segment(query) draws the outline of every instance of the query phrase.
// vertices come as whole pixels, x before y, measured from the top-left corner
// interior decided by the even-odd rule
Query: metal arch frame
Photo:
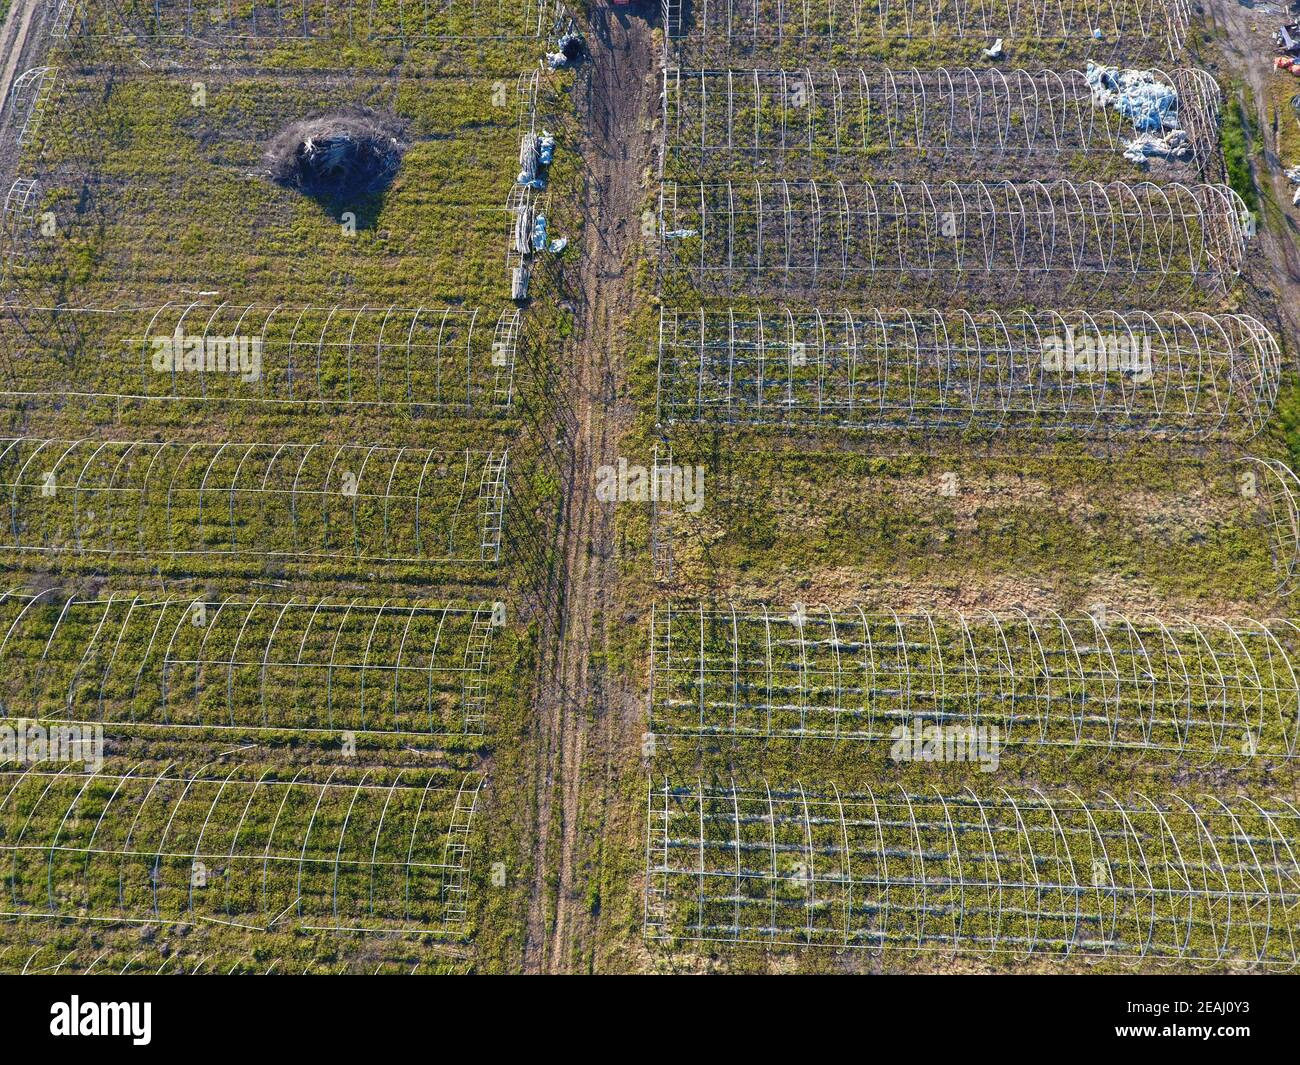
[[[1030,432],[1105,438],[1248,439],[1261,430],[1276,402],[1282,373],[1280,344],[1266,325],[1246,315],[1197,312],[979,311],[840,309],[834,313],[778,307],[787,324],[784,337],[768,335],[762,310],[680,311],[663,307],[659,319],[657,421],[878,431],[925,429],[967,433]],[[873,404],[861,398],[864,387],[879,398]]]
[[[29,69],[15,78],[10,89],[9,100],[4,121],[7,129],[13,131],[13,142],[19,149],[27,146],[36,138],[46,105],[56,89],[58,68],[50,66],[43,66]]]
[[[504,410],[509,410],[513,402],[514,374],[521,327],[521,313],[517,310],[503,312],[498,318],[494,327],[492,344],[493,364],[499,371],[493,386],[494,404]],[[499,368],[495,365],[499,361],[503,364]]]
[[[515,183],[508,193],[504,210],[507,220],[505,265],[508,272],[521,268],[528,268],[532,255],[531,239],[535,213],[533,203],[534,196],[531,188]]]
[[[1062,178],[1047,181],[858,182],[793,180],[754,181],[751,188],[728,180],[718,183],[663,182],[660,249],[665,268],[683,271],[706,292],[726,292],[772,285],[771,275],[778,273],[781,287],[815,292],[819,284],[845,286],[882,277],[1011,275],[1025,282],[1083,282],[1119,296],[1141,282],[1148,294],[1179,278],[1189,291],[1198,284],[1220,294],[1240,272],[1245,253],[1247,211],[1236,193],[1224,186],[1206,184],[1075,181]],[[841,264],[838,279],[827,278],[821,267],[822,251],[839,245]],[[839,200],[848,206],[838,225],[827,225],[821,207],[822,200]],[[951,209],[942,213],[936,204],[936,189]],[[775,254],[764,255],[764,245],[776,242]],[[689,241],[667,236],[695,232]],[[1106,278],[1118,275],[1118,294]]]
[[[476,726],[484,724],[490,697],[491,652],[496,632],[492,607],[390,600],[381,606],[294,597],[286,602],[223,600],[213,612],[205,601],[109,595],[106,600],[67,598],[54,616],[33,609],[51,594],[25,595],[7,592],[0,596],[0,627],[11,614],[0,652],[5,668],[5,703],[10,713],[67,723],[114,723],[139,727],[200,728],[242,731],[334,733],[341,729],[376,735],[434,735],[468,730],[466,700],[472,694]],[[326,671],[326,695],[305,705],[299,696],[284,711],[296,720],[272,725],[267,717],[267,674],[301,692],[301,677]],[[375,722],[366,713],[366,677],[391,678],[390,701]],[[89,697],[78,691],[78,679],[89,670],[99,678]],[[236,674],[258,674],[255,689],[243,684],[236,699]],[[171,720],[174,706],[184,707],[186,719]],[[331,614],[338,617],[337,626],[316,623]],[[141,715],[141,697],[151,702]],[[339,698],[340,677],[348,679]],[[178,687],[183,699],[171,698]]]
[[[444,901],[444,923],[453,926],[461,925],[467,917],[467,899],[470,868],[472,864],[472,836],[473,822],[479,798],[484,786],[484,778],[479,774],[471,772],[466,774],[458,788],[444,844],[442,864],[448,875],[443,885]]]
[[[9,496],[8,535],[0,536],[0,548],[26,552],[84,555],[130,553],[113,518],[121,501],[136,498],[135,535],[141,553],[174,556],[276,557],[313,559],[347,557],[359,562],[462,564],[499,562],[507,488],[508,452],[448,452],[376,444],[320,445],[227,442],[220,444],[141,440],[60,440],[0,437],[0,493]],[[438,492],[440,478],[429,481],[429,467],[462,463],[478,482],[478,498],[472,506],[463,486]],[[29,535],[38,510],[57,508],[59,493],[71,491],[71,509],[64,527],[44,528],[44,543]],[[331,542],[329,503],[340,499],[351,506],[351,544]],[[258,548],[287,505],[296,549]],[[322,542],[313,548],[301,540],[300,501],[316,502]],[[336,483],[335,470],[348,455],[354,459],[355,490],[350,496]],[[315,452],[330,463],[309,488],[302,485],[303,473]],[[175,515],[188,507],[197,511],[197,523],[185,523],[197,546],[187,546]],[[161,505],[165,520],[161,546],[151,546],[159,531],[147,529],[151,508]],[[371,535],[363,535],[359,507],[382,510],[382,522],[369,521]],[[410,515],[415,523],[406,537],[395,533],[393,514]],[[223,546],[205,545],[203,533],[224,525]],[[203,510],[208,499],[223,500],[226,521]],[[110,515],[107,524],[95,521],[97,499],[104,501]],[[369,479],[365,472],[373,457],[377,468]],[[48,449],[53,463],[37,461]]]
[[[1138,133],[1135,123],[1112,109],[1097,106],[1083,70],[1012,69],[934,66],[925,69],[882,66],[792,70],[777,68],[664,70],[661,84],[666,157],[709,177],[751,171],[774,155],[780,172],[811,178],[821,170],[857,172],[864,158],[882,150],[947,154],[980,151],[1048,159],[1066,153],[1112,153],[1123,148],[1123,138]],[[1213,76],[1203,70],[1178,66],[1172,75],[1154,67],[1149,72],[1179,93],[1179,120],[1189,136],[1197,173],[1215,156],[1222,94]],[[787,115],[792,108],[805,112],[799,137],[787,136]],[[806,101],[792,104],[787,82],[795,75],[806,88]],[[753,114],[752,132],[741,142],[734,128],[738,115]],[[780,118],[764,128],[760,118],[769,106]],[[844,84],[851,84],[857,100],[846,106]]]
[[[12,359],[0,373],[0,396],[26,399],[62,397],[135,401],[341,408],[433,408],[484,416],[508,412],[513,403],[513,382],[520,331],[519,310],[505,307],[488,328],[487,316],[478,308],[381,305],[359,307],[304,305],[299,307],[170,301],[153,307],[44,307],[0,303],[0,335],[12,328],[14,351],[23,351],[23,364],[38,368],[20,376]],[[242,381],[238,373],[207,369],[208,356],[198,371],[155,372],[151,365],[153,341],[189,333],[191,316],[205,319],[193,336],[205,352],[213,341],[235,338],[261,342],[261,367],[256,381]],[[78,388],[78,380],[68,381],[57,327],[66,324],[88,336],[86,343],[100,354],[134,349],[139,359],[139,388],[128,389],[131,373],[124,363],[111,389]],[[319,373],[326,357],[346,363],[346,382],[327,390]],[[66,388],[51,387],[47,379],[58,371]],[[257,334],[245,333],[245,323],[261,318]],[[302,372],[308,350],[316,372]]]
[[[516,83],[517,115],[517,128],[520,135],[536,132],[538,94],[540,83],[540,71],[533,71],[519,76]]]
[[[1214,158],[1218,142],[1218,128],[1223,99],[1222,90],[1212,74],[1200,68],[1179,64],[1170,75],[1160,74],[1168,80],[1178,94],[1178,112],[1180,124],[1187,130],[1198,169],[1202,170]],[[1178,4],[1184,0],[1173,0]]]
[[[1004,36],[1044,42],[1086,39],[1098,28],[1111,41],[1126,37],[1159,42],[1172,59],[1182,51],[1192,21],[1189,0],[1141,0],[1136,5],[1094,0],[1066,5],[1056,0],[1038,0],[995,5],[985,0],[887,0],[868,12],[859,0],[827,0],[815,18],[810,11],[811,0],[713,0],[688,9],[680,0],[661,0],[666,45],[677,52],[698,53],[721,58],[792,45],[803,52],[834,50],[842,41],[848,45],[876,43],[891,37],[934,38],[955,34],[959,39]]]
[[[901,615],[889,610],[783,615],[764,607],[700,603],[684,615],[666,606],[656,609],[651,622],[649,728],[657,736],[701,740],[723,737],[881,743],[897,739],[896,727],[914,730],[939,725],[962,733],[939,739],[963,743],[960,759],[978,761],[978,729],[995,729],[1000,745],[1025,749],[1080,749],[1197,755],[1210,761],[1248,757],[1288,762],[1300,753],[1300,626],[1283,621],[1167,620],[1108,612],[1106,617],[946,612]]]
[[[0,245],[3,249],[5,268],[12,266],[15,261],[26,258],[30,251],[36,224],[36,211],[43,198],[43,193],[38,180],[29,178],[16,178],[5,195],[3,207],[0,211]]]
[[[1070,790],[1048,795],[1040,790],[917,794],[898,788],[890,799],[873,793],[844,794],[832,783],[813,793],[797,782],[777,791],[765,780],[749,789],[730,784],[673,783],[647,781],[645,935],[648,940],[956,952],[988,957],[1052,955],[1166,962],[1239,962],[1273,971],[1300,966],[1300,861],[1300,811],[1280,800],[1269,809],[1251,800],[1190,799],[1174,794],[1157,801],[1139,792],[1126,802],[1106,792],[1089,801]],[[818,906],[778,862],[780,854],[805,854]]]
[[[7,792],[0,818],[14,822],[0,843],[0,855],[13,872],[11,917],[67,917],[85,920],[125,919],[144,924],[196,924],[209,921],[241,927],[269,929],[284,919],[287,911],[275,913],[270,891],[254,891],[255,909],[242,921],[233,918],[229,889],[207,906],[225,914],[205,913],[191,874],[199,862],[219,870],[261,862],[269,884],[271,864],[297,878],[293,902],[300,928],[372,932],[409,931],[458,937],[464,930],[466,910],[447,910],[444,891],[451,882],[467,897],[470,841],[483,778],[471,772],[457,785],[428,777],[420,787],[400,774],[389,783],[370,782],[368,773],[355,782],[319,783],[302,779],[302,770],[291,780],[243,776],[238,766],[223,776],[176,772],[171,764],[154,773],[70,772],[0,766],[0,784]],[[92,883],[95,862],[105,863],[118,881],[116,913],[95,902],[81,909],[64,908],[69,880]],[[389,900],[392,913],[376,913],[372,878],[381,867],[403,871],[406,888]],[[373,839],[350,856],[343,851],[359,805],[375,811],[383,800]],[[342,869],[370,873],[371,895],[360,888],[348,902],[354,912],[370,914],[362,926],[340,911]],[[283,788],[275,821],[240,840],[251,807]],[[110,797],[91,827],[75,828],[77,804],[95,788]],[[316,912],[304,908],[303,875],[310,868],[329,878],[331,886],[319,894]],[[415,870],[435,876],[437,885],[432,895],[412,895],[410,873]],[[40,839],[38,828],[27,838],[37,810],[43,803],[58,807]],[[420,820],[427,815],[446,825],[446,841],[438,831],[419,835]],[[319,856],[310,851],[318,821],[330,838]],[[170,870],[182,870],[166,907],[160,896]],[[129,899],[125,886],[143,873],[143,898]],[[25,813],[7,802],[17,792],[36,800]],[[143,819],[144,808],[158,794],[159,816]],[[390,816],[398,793],[406,799],[401,817]],[[223,848],[224,836],[232,831],[230,849]],[[464,850],[454,852],[453,841],[464,841]],[[193,836],[193,847],[178,841]],[[116,798],[131,794],[111,810]],[[205,836],[215,841],[205,849]]]

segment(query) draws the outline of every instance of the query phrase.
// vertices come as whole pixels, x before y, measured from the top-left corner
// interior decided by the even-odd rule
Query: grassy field
[[[482,784],[520,779],[558,484],[545,428],[555,399],[551,371],[568,318],[554,299],[559,275],[542,264],[534,279],[532,307],[513,328],[506,250],[521,131],[551,127],[562,144],[541,201],[571,196],[577,177],[566,73],[534,79],[540,40],[485,40],[464,49],[339,41],[206,51],[147,44],[148,70],[129,49],[76,37],[52,57],[60,82],[18,169],[40,182],[39,217],[8,271],[4,342],[10,534],[0,552],[7,616],[5,716],[12,721],[103,724],[107,758],[96,780],[6,777],[2,835],[6,845],[60,842],[88,856],[47,870],[34,850],[11,870],[12,902],[0,930],[4,970],[46,970],[57,962],[114,971],[449,972],[519,968],[520,924],[528,890],[528,791]],[[398,116],[408,148],[389,189],[355,202],[316,202],[265,177],[263,151],[289,122],[359,107]],[[156,334],[246,335],[254,327],[265,344],[260,375],[157,373],[146,356]],[[484,497],[488,456],[507,460],[497,504]],[[131,865],[136,846],[169,856]],[[195,888],[190,872],[201,856],[208,881]]]
[[[635,277],[636,304],[599,354],[576,331],[583,228],[598,190],[578,149],[588,73],[542,73],[531,97],[543,41],[481,40],[461,48],[340,39],[199,52],[155,41],[149,70],[110,43],[73,39],[60,61],[59,89],[19,170],[40,182],[39,212],[5,279],[11,295],[0,333],[5,421],[0,447],[0,709],[5,717],[103,725],[108,753],[100,778],[0,777],[0,846],[11,850],[0,971],[510,972],[522,969],[532,901],[553,931],[566,860],[584,929],[560,967],[609,971],[1125,971],[1135,966],[1095,948],[1064,954],[1048,941],[1071,932],[1054,918],[1040,954],[990,953],[980,936],[1030,937],[1022,915],[1070,901],[1025,891],[999,927],[981,902],[936,890],[930,931],[910,922],[886,951],[829,949],[854,906],[841,890],[834,810],[800,839],[796,793],[823,804],[924,795],[929,826],[952,814],[935,797],[986,797],[1001,832],[1019,830],[1001,797],[1048,795],[1058,804],[1066,850],[1018,872],[1086,879],[1087,816],[1127,841],[1110,796],[1296,802],[1284,708],[1246,750],[1235,717],[1217,729],[1215,751],[1107,743],[1094,715],[1088,742],[1009,743],[994,774],[972,763],[897,761],[886,742],[693,730],[685,705],[699,693],[688,670],[652,678],[652,645],[666,605],[756,614],[999,615],[1131,616],[1147,627],[1294,617],[1296,541],[1269,525],[1249,456],[1300,464],[1300,398],[1266,263],[1256,243],[1224,287],[1036,280],[898,269],[885,280],[821,287],[759,277],[732,294],[709,290],[681,259],[699,245],[662,241],[657,158],[644,160],[639,241],[622,267]],[[1104,417],[1093,433],[886,431],[658,421],[661,312],[870,312],[872,308],[1249,313],[1280,337],[1285,374],[1259,407],[1263,427],[1192,439],[1120,431]],[[557,534],[576,493],[566,480],[577,358],[614,366],[616,404],[632,412],[616,456],[649,467],[656,452],[702,471],[702,506],[618,504],[612,540],[577,548],[617,559],[618,585],[600,590],[584,691],[565,693],[564,711],[593,727],[575,803],[535,866],[542,796],[566,782],[540,779],[538,712],[568,588]],[[832,161],[824,134],[802,153],[663,159],[664,183],[819,181],[1119,180],[1227,184],[1252,204],[1240,111],[1227,91],[1221,136],[1204,171],[1169,163],[1141,172],[1114,151],[918,157],[867,143],[862,160]],[[363,202],[321,205],[261,174],[264,145],[290,121],[356,106],[396,113],[410,145],[391,188]],[[690,925],[732,921],[739,898],[697,905],[686,876],[652,899],[651,843],[689,839],[706,817],[725,843],[732,820],[761,865],[771,826],[771,912],[783,927],[725,946]],[[542,208],[571,251],[540,257],[505,375],[493,341],[510,305],[506,254],[520,133],[535,119],[559,141]],[[236,334],[251,321],[266,335],[264,375],[255,381],[151,372],[143,345],[161,325]],[[984,40],[814,38],[709,55],[719,63],[977,62]],[[713,686],[756,721],[773,697],[757,684],[726,684],[743,666],[722,623],[700,638],[719,663]],[[499,554],[482,549],[484,455],[509,455]],[[1161,33],[1135,31],[1152,4],[1113,6],[1135,62],[1168,58]],[[1154,269],[1181,226],[1165,217],[1125,249],[1139,269]],[[1079,46],[1017,41],[1009,61],[1028,68],[1085,61]],[[786,632],[781,675],[800,694],[807,674]],[[1247,968],[1248,925],[1213,969]],[[1236,704],[1222,691],[1190,695],[1189,716]],[[1198,913],[1191,947],[1213,950],[1212,914]],[[801,849],[830,892],[810,906]],[[665,780],[680,787],[680,810],[655,820]],[[754,625],[743,644],[747,672],[768,653]],[[855,853],[873,852],[866,813],[853,823]],[[1273,830],[1247,812],[1241,836],[1260,844]],[[778,826],[755,797],[772,793],[790,817]],[[1038,806],[1021,823],[1050,836],[1052,819]],[[824,642],[811,659],[820,678],[836,675]],[[1169,832],[1198,840],[1195,818],[1178,814]],[[1218,813],[1204,815],[1210,840],[1234,831]],[[943,652],[960,658],[961,635],[949,619]],[[1231,633],[1214,629],[1211,652],[1233,655]],[[709,857],[725,875],[734,854],[715,846]],[[1191,966],[1153,956],[1138,967]],[[597,732],[603,706],[618,728]],[[1295,908],[1273,916],[1293,931]]]

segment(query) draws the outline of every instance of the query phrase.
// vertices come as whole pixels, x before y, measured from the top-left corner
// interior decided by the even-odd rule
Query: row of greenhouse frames
[[[154,593],[111,593],[88,599],[51,589],[37,594],[18,590],[0,593],[0,702],[8,716],[146,728],[228,730],[247,732],[341,732],[429,736],[483,735],[492,653],[505,615],[502,604],[435,603],[417,599],[275,596],[198,598]]]
[[[1272,332],[1252,315],[1193,312],[1019,312],[876,309],[805,310],[782,305],[771,309],[661,310],[658,345],[658,419],[662,424],[693,423],[886,432],[919,429],[953,433],[1030,432],[1090,438],[1250,439],[1274,410],[1282,375],[1281,350]]]
[[[646,928],[650,939],[770,946],[801,945],[955,953],[992,959],[1049,955],[1212,965],[1245,962],[1269,969],[1292,970],[1300,960],[1300,812],[1287,802],[1225,801],[1211,796],[1105,795],[1098,799],[997,789],[915,793],[900,788],[858,793],[718,781],[664,782],[647,787]]]
[[[80,440],[0,438],[0,494],[8,503],[9,519],[0,535],[0,549],[74,554],[213,555],[395,562],[496,563],[500,560],[506,488],[507,453],[437,451],[409,446]]]
[[[1098,106],[1084,69],[877,67],[867,68],[710,70],[672,68],[664,71],[662,92],[665,150],[672,165],[709,177],[775,164],[782,174],[851,173],[877,156],[897,165],[924,154],[968,167],[987,154],[1001,170],[1016,156],[1043,168],[1056,160],[1120,152],[1137,133],[1134,120],[1114,108]],[[1212,76],[1198,68],[1177,67],[1171,74],[1158,70],[1147,72],[1177,95],[1168,120],[1186,132],[1197,170],[1203,168],[1217,149],[1217,126],[1222,93]]]
[[[511,308],[494,315],[479,309],[445,307],[240,305],[177,301],[153,307],[37,307],[14,301],[0,306],[0,394],[13,400],[74,395],[136,401],[342,408],[405,407],[476,416],[509,412],[514,400],[514,373],[520,336],[520,311]],[[71,382],[68,377],[69,352],[74,353]]]
[[[652,616],[650,647],[650,729],[667,736],[780,738],[878,744],[898,738],[897,728],[957,725],[995,730],[1004,746],[1121,749],[1176,752],[1194,761],[1241,754],[1287,760],[1300,754],[1300,625],[1284,620],[1201,621],[1126,616],[1116,612],[1079,616],[947,612],[905,613],[862,608],[839,611],[736,606],[681,608],[660,604]]]
[[[480,44],[495,41],[524,41],[542,38],[562,14],[563,6],[550,0],[527,0],[513,4],[500,0],[258,0],[246,3],[223,0],[209,3],[192,0],[48,0],[56,34],[73,40],[92,39],[159,45],[184,42],[206,45],[245,45],[262,42],[329,40],[371,40],[416,45],[436,43]]]
[[[661,0],[668,49],[663,80],[657,424],[828,434],[838,447],[866,431],[894,441],[939,434],[1235,446],[1255,436],[1273,415],[1283,381],[1283,349],[1265,321],[1222,303],[1238,282],[1255,224],[1238,194],[1205,175],[1216,158],[1222,93],[1213,77],[1180,61],[1191,9],[1180,0],[890,0]],[[841,792],[834,783],[666,777],[647,784],[646,937],[659,942],[937,951],[991,959],[1040,955],[1291,969],[1300,962],[1300,814],[1289,802],[1183,794],[1078,794],[985,784],[1001,756],[1064,754],[1190,767],[1292,764],[1300,751],[1300,627],[1293,620],[1038,612],[891,609],[888,602],[840,609],[725,602],[657,603],[649,620],[649,728],[661,750],[690,762],[696,752],[772,750],[891,766],[907,786]],[[1300,559],[1300,479],[1283,461],[1222,455],[1239,485],[1241,520],[1263,533],[1284,592]],[[1141,72],[1152,89],[1177,95],[1166,127],[1182,130],[1184,151],[1141,172],[1130,149],[1144,129],[1094,91],[1086,65],[1128,55],[1169,65]],[[889,48],[905,38],[933,40],[933,64],[890,65]],[[1022,44],[1061,43],[1064,60],[1050,68],[1017,66]],[[903,762],[967,762],[926,792]],[[974,67],[979,49],[1004,36],[1011,61]]]
[[[177,767],[53,771],[0,763],[0,850],[8,873],[3,916],[41,916],[167,924],[218,923],[254,930],[409,932],[454,937],[465,931],[468,882],[468,834],[483,782],[478,774],[382,777],[368,772],[330,770],[314,778],[305,771],[255,775],[217,763],[186,772]]]
[[[715,184],[664,182],[660,211],[665,268],[684,271],[703,292],[712,295],[860,291],[873,285],[905,286],[919,278],[1010,278],[1016,292],[1050,295],[1077,281],[1093,293],[1147,302],[1198,286],[1222,295],[1240,272],[1251,227],[1250,213],[1235,191],[1225,185],[1111,181],[1022,181],[868,182],[730,179]]]
[[[75,593],[49,577],[0,590],[0,856],[7,871],[3,917],[420,935],[460,941],[470,934],[471,852],[484,777],[478,773],[358,768],[345,757],[253,768],[218,755],[206,764],[116,759],[103,737],[245,739],[342,750],[360,743],[454,750],[469,762],[490,733],[494,668],[506,607],[458,587],[455,598],[298,594],[278,580],[253,582],[238,592],[125,590],[118,581],[78,581]],[[351,435],[343,442],[288,443],[271,433],[213,443],[137,428],[115,438],[9,434],[0,440],[0,549],[47,568],[74,559],[184,566],[201,557],[214,573],[255,572],[295,561],[311,573],[392,563],[441,581],[450,572],[489,582],[503,552],[509,455],[496,430],[511,428],[522,319],[517,307],[219,302],[198,277],[192,296],[128,306],[51,305],[27,291],[23,268],[40,265],[47,182],[34,170],[0,192],[0,265],[7,295],[0,307],[0,398],[16,409],[61,409],[67,404],[176,405],[177,417],[231,407],[262,415],[303,410],[474,418],[435,446],[400,446]],[[50,0],[45,18],[71,62],[122,62],[114,41],[176,62],[182,48],[355,38],[457,48],[542,40],[562,9],[547,0],[507,6],[496,0],[219,3]],[[36,67],[16,78],[0,126],[6,147],[35,153],[60,77],[55,66]],[[526,74],[518,83],[520,123],[532,121],[538,77]]]
[[[395,956],[357,963],[349,959],[317,959],[293,961],[258,949],[225,949],[219,944],[189,952],[173,952],[165,946],[126,947],[119,949],[77,944],[68,949],[61,945],[40,945],[33,948],[32,943],[14,943],[0,949],[0,975],[90,976],[95,975],[128,976],[307,975],[338,972],[359,975],[412,975],[426,973],[437,975],[469,972],[469,965],[459,957],[464,952],[454,944],[445,944],[428,960],[394,952]]]

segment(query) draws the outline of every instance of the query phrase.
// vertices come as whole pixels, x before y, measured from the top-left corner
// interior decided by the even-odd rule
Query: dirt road
[[[4,56],[4,65],[0,72],[0,116],[8,102],[9,93],[14,77],[23,71],[19,65],[26,50],[27,41],[37,14],[43,7],[43,0],[14,0],[7,15],[3,28],[0,32],[0,55]]]
[[[581,148],[586,178],[581,297],[575,359],[569,370],[568,389],[575,414],[570,467],[564,479],[565,505],[560,540],[565,585],[556,635],[543,646],[537,729],[538,816],[534,879],[524,951],[526,972],[569,972],[589,967],[590,940],[595,924],[588,881],[592,856],[583,853],[581,817],[599,809],[609,790],[602,785],[615,770],[616,750],[630,739],[623,693],[612,691],[592,665],[592,650],[604,647],[604,614],[618,581],[612,510],[595,499],[596,470],[617,461],[618,440],[629,418],[621,403],[626,323],[634,308],[633,259],[650,148],[648,121],[655,103],[653,38],[649,24],[637,14],[613,8],[593,8],[591,25],[584,27],[590,53],[576,90],[584,133]]]
[[[1270,34],[1284,19],[1280,7],[1248,7],[1236,0],[1209,0],[1207,11],[1217,27],[1215,42],[1233,74],[1250,87],[1257,108],[1256,127],[1264,132],[1266,170],[1255,174],[1257,184],[1270,189],[1285,218],[1285,231],[1279,233],[1264,225],[1259,235],[1260,244],[1272,267],[1268,283],[1277,285],[1281,296],[1279,310],[1293,335],[1300,335],[1300,252],[1297,247],[1300,231],[1296,209],[1289,205],[1295,188],[1286,177],[1271,133],[1273,117],[1269,110],[1269,83],[1277,76],[1272,68],[1275,51],[1270,41]],[[1291,115],[1279,115],[1279,121],[1292,121]]]

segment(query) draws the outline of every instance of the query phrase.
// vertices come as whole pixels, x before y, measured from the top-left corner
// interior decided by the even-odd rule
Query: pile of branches
[[[329,201],[352,201],[384,191],[395,176],[408,145],[406,138],[406,122],[394,115],[384,114],[363,108],[350,109],[297,121],[284,128],[270,143],[264,157],[265,174],[274,182],[318,199]]]

